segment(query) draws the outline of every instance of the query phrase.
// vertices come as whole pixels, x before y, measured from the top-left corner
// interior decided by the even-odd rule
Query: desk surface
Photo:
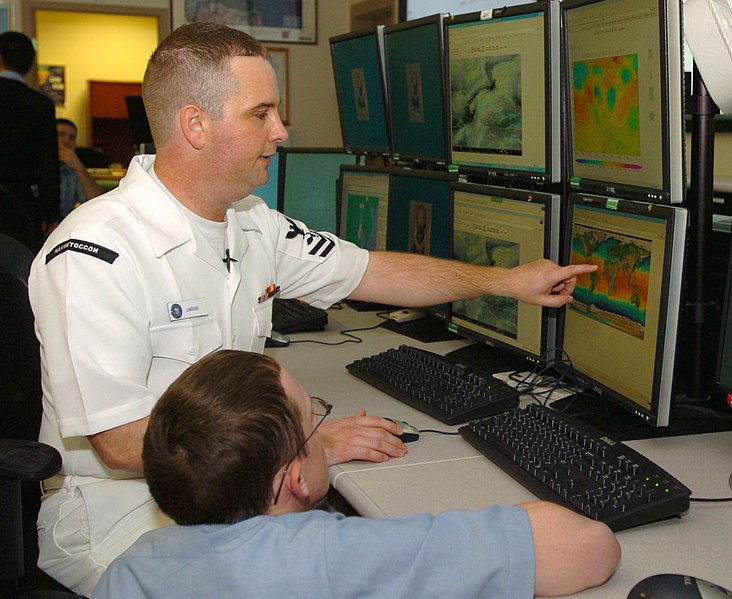
[[[473,509],[499,503],[517,503],[534,499],[533,495],[485,458],[460,437],[423,433],[418,441],[408,445],[410,451],[405,457],[378,464],[357,461],[330,467],[330,482],[363,516],[387,516],[418,512],[436,513],[455,508]],[[732,503],[712,504],[692,503],[690,512],[682,518],[652,524],[617,533],[624,554],[619,570],[605,586],[580,593],[583,598],[624,598],[636,582],[653,574],[668,572],[692,575],[732,588]],[[382,328],[356,333],[364,342],[330,347],[306,343],[266,351],[287,368],[311,393],[325,398],[334,404],[334,417],[348,416],[364,408],[370,413],[404,420],[420,428],[456,431],[458,427],[445,425],[387,395],[348,373],[344,367],[352,361],[405,343],[443,354],[467,344],[461,340],[424,344]],[[728,497],[732,495],[729,478],[732,473],[732,432],[636,441],[627,443],[658,463],[691,489],[695,497]],[[373,313],[361,313],[345,308],[329,310],[329,324],[325,332],[292,334],[292,341],[307,339],[335,342],[345,339],[337,331],[378,324],[379,318]]]

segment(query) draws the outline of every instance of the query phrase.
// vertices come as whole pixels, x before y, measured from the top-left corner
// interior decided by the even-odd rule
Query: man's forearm
[[[143,440],[149,418],[147,417],[130,423],[89,436],[88,439],[106,466],[112,469],[137,471],[142,472],[143,468],[142,461],[142,452]]]

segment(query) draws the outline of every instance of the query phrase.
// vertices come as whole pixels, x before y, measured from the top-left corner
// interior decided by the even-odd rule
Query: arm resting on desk
[[[552,596],[572,594],[588,588],[601,585],[611,577],[618,565],[621,553],[619,544],[613,533],[605,524],[591,520],[552,503],[536,501],[520,505],[527,510],[532,530],[536,564],[535,593],[539,595]]]

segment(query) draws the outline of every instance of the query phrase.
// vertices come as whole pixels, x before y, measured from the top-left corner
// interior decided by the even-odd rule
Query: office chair
[[[26,208],[20,200],[8,189],[0,184],[0,233],[9,236],[22,242],[25,246],[29,248],[33,247],[34,241],[33,229],[30,217]]]
[[[77,147],[75,151],[77,155],[86,168],[109,168],[110,164],[109,160],[103,150],[93,147]]]
[[[3,308],[0,312],[0,351],[4,364],[0,371],[0,597],[10,597],[46,599],[79,598],[37,568],[38,549],[36,522],[40,501],[39,481],[56,474],[61,469],[61,457],[56,449],[37,441],[42,411],[41,397],[39,349],[33,326],[33,317],[28,296],[27,281],[33,254],[18,241],[0,233],[0,292]]]

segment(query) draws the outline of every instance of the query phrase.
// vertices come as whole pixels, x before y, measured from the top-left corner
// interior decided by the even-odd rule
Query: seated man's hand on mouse
[[[652,598],[665,599],[721,599],[727,599],[732,596],[732,592],[702,579],[678,574],[656,574],[639,581],[628,594],[628,599],[648,599]]]
[[[353,460],[364,460],[376,462],[383,462],[392,457],[403,457],[408,451],[406,446],[398,437],[405,431],[392,421],[378,416],[367,416],[365,410],[361,410],[355,416],[325,421],[319,429],[320,436],[324,446],[329,466]]]

